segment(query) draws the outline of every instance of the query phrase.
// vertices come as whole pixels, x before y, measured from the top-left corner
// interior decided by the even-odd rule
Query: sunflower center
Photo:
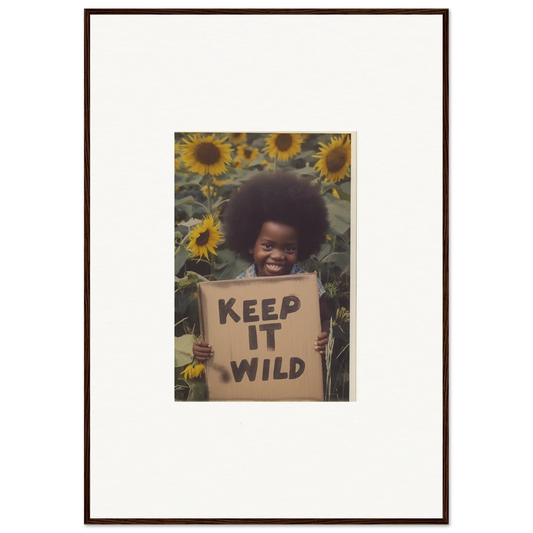
[[[252,151],[247,149],[245,150],[244,151],[244,155],[247,159],[251,157]]]
[[[196,240],[196,245],[201,246],[202,246],[206,245],[209,240],[209,238],[210,234],[209,229],[199,234],[199,235]]]
[[[196,158],[201,164],[208,165],[212,165],[218,162],[220,159],[221,154],[219,148],[215,144],[203,142],[197,145],[195,152]]]
[[[346,150],[340,147],[336,147],[326,156],[326,164],[328,171],[334,173],[339,171],[343,168],[347,161],[347,155]]]
[[[275,142],[276,147],[281,151],[287,151],[291,146],[293,142],[293,138],[291,134],[279,134],[276,139]]]

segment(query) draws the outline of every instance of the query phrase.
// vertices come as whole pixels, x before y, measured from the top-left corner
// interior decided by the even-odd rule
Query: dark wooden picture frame
[[[449,370],[449,279],[448,275],[449,225],[449,165],[448,160],[449,138],[449,107],[448,28],[449,12],[445,9],[245,9],[86,9],[84,15],[84,61],[85,89],[84,114],[85,120],[84,143],[84,166],[85,172],[84,203],[85,229],[84,233],[85,267],[84,272],[85,294],[84,350],[85,354],[84,377],[84,481],[85,487],[84,524],[449,524]],[[90,242],[91,218],[90,161],[91,133],[90,129],[91,107],[90,81],[91,35],[91,19],[92,15],[215,15],[219,16],[230,15],[343,15],[347,16],[368,15],[432,15],[442,17],[442,140],[442,252],[442,337],[443,341],[442,350],[442,451],[442,518],[364,518],[315,519],[311,518],[285,519],[268,518],[254,519],[210,519],[102,518],[91,518],[90,490],[91,486],[91,429],[90,425],[91,405],[90,310],[90,259],[91,255]]]

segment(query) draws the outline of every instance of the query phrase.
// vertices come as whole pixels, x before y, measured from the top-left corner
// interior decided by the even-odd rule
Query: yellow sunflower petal
[[[242,144],[237,147],[237,154],[235,157],[249,163],[255,159],[259,153],[259,149],[249,147],[244,144]]]
[[[193,369],[192,365],[188,365],[181,373],[182,376],[183,374],[185,379],[190,379],[191,373]]]
[[[190,373],[190,377],[193,378],[199,377],[204,371],[205,367],[203,364],[199,363],[192,367]]]
[[[231,142],[236,145],[246,142],[247,137],[247,133],[230,133],[229,136]]]
[[[266,140],[266,150],[270,157],[277,157],[280,161],[285,161],[301,152],[301,145],[303,141],[299,134],[289,133],[273,133]]]
[[[351,161],[351,145],[350,138],[346,135],[339,137],[332,137],[329,145],[318,143],[323,146],[315,156],[319,159],[315,165],[315,167],[320,173],[323,178],[324,176],[324,181],[334,183],[341,181],[344,177],[349,176]]]
[[[221,222],[219,221],[215,223],[212,215],[209,215],[204,218],[203,222],[198,224],[191,229],[189,237],[190,242],[187,246],[187,250],[189,250],[192,257],[199,257],[198,261],[200,261],[202,257],[209,259],[208,252],[217,255],[216,251],[217,245],[223,238],[223,234],[217,230],[219,229]]]
[[[190,170],[202,174],[209,174],[216,176],[226,172],[226,166],[231,160],[231,155],[232,149],[230,144],[223,144],[227,137],[220,139],[215,139],[215,135],[205,136],[195,135],[189,135],[189,139],[184,141],[181,158],[186,167]]]

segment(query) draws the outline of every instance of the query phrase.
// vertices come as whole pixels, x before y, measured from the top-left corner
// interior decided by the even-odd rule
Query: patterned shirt
[[[256,278],[257,276],[256,266],[254,262],[248,269],[234,279]],[[308,273],[296,265],[294,265],[291,270],[289,275],[298,274],[303,274]],[[320,297],[325,294],[325,290],[321,282],[317,276],[318,292]]]

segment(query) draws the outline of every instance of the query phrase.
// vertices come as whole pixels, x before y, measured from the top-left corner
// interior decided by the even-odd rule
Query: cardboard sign
[[[206,379],[210,400],[323,400],[322,356],[314,348],[316,338],[320,332],[319,300],[316,274],[299,274],[285,276],[252,278],[232,281],[204,282],[198,284],[201,320],[204,338],[213,347],[214,355],[206,364]]]

